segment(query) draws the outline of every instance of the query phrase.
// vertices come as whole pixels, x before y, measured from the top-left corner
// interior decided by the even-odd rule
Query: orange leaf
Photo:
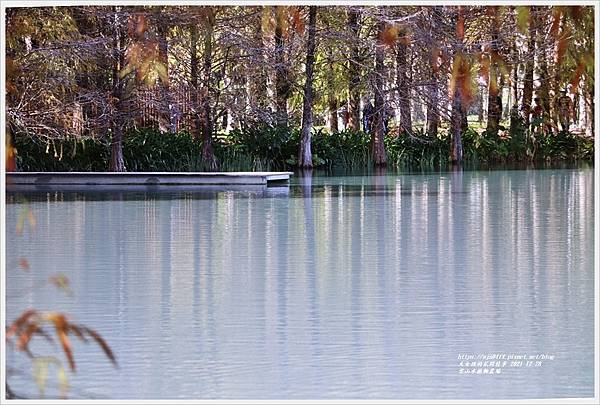
[[[65,316],[61,314],[55,313],[51,313],[47,318],[54,324],[57,336],[58,336],[62,347],[68,360],[71,370],[75,371],[76,369],[71,347],[70,339],[67,337],[69,324]]]
[[[562,8],[560,7],[556,7],[553,13],[553,20],[552,25],[550,30],[550,34],[554,37],[556,37],[558,33],[559,30],[562,13]]]
[[[495,78],[489,82],[489,93],[494,96],[498,95],[499,91],[499,87],[495,79]]]
[[[68,278],[64,275],[60,274],[62,275],[53,276],[49,278],[49,282],[55,286],[69,296],[72,295],[72,291],[70,287],[70,283]]]
[[[6,86],[6,90],[8,94],[16,93],[17,89],[15,85],[15,80],[19,75],[19,70],[16,65],[13,58],[9,57],[5,57]],[[7,136],[8,139],[8,133]]]
[[[380,42],[391,47],[395,43],[398,38],[398,28],[394,26],[389,26],[389,25],[385,27],[384,28],[380,34],[379,37]]]
[[[139,15],[134,15],[129,18],[128,25],[128,30],[130,35],[134,37],[141,38],[146,30],[147,26],[146,20],[144,15],[138,14]]]
[[[430,58],[430,62],[433,72],[436,73],[439,71],[439,64],[438,60],[441,52],[440,53],[440,48],[436,46],[431,47]]]
[[[462,104],[466,107],[470,105],[473,99],[473,94],[471,85],[470,80],[470,74],[466,74],[461,81],[461,92]]]
[[[22,209],[17,219],[15,230],[15,231],[18,236],[22,236],[25,220],[25,213]]]
[[[7,139],[6,148],[5,166],[7,172],[15,172],[16,170],[16,149],[9,144],[8,140]]]
[[[567,49],[569,43],[569,39],[566,35],[562,35],[560,39],[557,46],[557,50],[556,63],[560,66],[562,63],[564,55]]]
[[[86,327],[82,327],[82,329],[90,335],[98,344],[104,352],[106,356],[110,359],[114,366],[116,367],[118,366],[116,360],[116,359],[112,351],[104,339],[95,331]]]
[[[28,207],[27,214],[28,222],[29,222],[31,230],[34,230],[36,226],[37,223],[34,214],[33,216],[33,211],[29,208]]]
[[[76,368],[71,348],[71,345],[66,333],[63,329],[59,330],[57,328],[57,333],[59,337],[61,344],[62,347],[67,357],[71,370],[75,372]]]
[[[20,258],[19,261],[19,267],[24,270],[27,271],[30,269],[30,266],[27,259],[25,258]]]
[[[459,40],[461,40],[464,38],[465,30],[465,24],[462,5],[461,7],[460,5],[458,8],[458,18],[456,26],[456,35]]]
[[[586,68],[585,63],[583,58],[581,58],[578,64],[577,68],[572,77],[571,82],[571,93],[575,95],[578,91],[580,80],[582,75]]]
[[[30,228],[33,232],[36,226],[36,221],[32,211],[29,207],[23,207],[21,210],[17,219],[16,228],[16,234],[20,236],[23,232],[26,218],[29,223]]]
[[[300,7],[296,7],[292,13],[292,25],[294,28],[297,34],[302,35],[305,29],[305,23],[301,17],[300,11]]]
[[[29,319],[37,315],[37,311],[31,309],[23,312],[20,317],[15,320],[8,329],[6,333],[6,339],[7,341],[21,329],[24,325],[28,323]]]
[[[147,23],[146,24],[146,19],[144,15],[139,15],[137,21],[136,30],[136,34],[139,36],[143,35],[146,29]]]
[[[87,338],[84,335],[80,328],[76,325],[71,324],[68,326],[68,330],[78,337],[81,341],[86,342],[87,342]]]
[[[471,84],[471,66],[469,60],[462,54],[457,54],[454,59],[450,84],[450,96],[454,97],[456,91],[460,92],[461,101],[464,106],[468,106],[471,102],[473,98],[473,90]]]
[[[287,19],[285,18],[287,11],[287,7],[283,6],[275,6],[274,8],[275,14],[276,26],[278,26],[281,30],[283,36],[287,37],[287,30],[288,26],[287,23]]]
[[[46,333],[37,323],[32,323],[27,326],[24,332],[20,334],[19,339],[16,346],[17,350],[25,351],[29,354],[28,344],[31,339],[33,335],[38,334],[42,336],[50,342],[53,342],[51,336]]]

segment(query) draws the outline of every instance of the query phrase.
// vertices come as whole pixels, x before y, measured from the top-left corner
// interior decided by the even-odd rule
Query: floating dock
[[[143,185],[147,186],[170,185],[266,185],[273,182],[279,183],[288,181],[293,172],[11,172],[6,174],[7,189],[12,185],[59,186],[67,185],[92,186],[119,185]]]

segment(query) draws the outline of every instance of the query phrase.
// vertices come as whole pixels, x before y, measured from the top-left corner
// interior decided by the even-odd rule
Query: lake
[[[594,397],[594,177],[593,168],[477,171],[357,176],[295,176],[288,187],[214,188],[81,192],[39,191],[7,194],[6,219],[6,315],[10,322],[27,308],[66,311],[74,322],[93,327],[107,340],[117,357],[119,368],[114,368],[96,345],[72,341],[78,373],[69,375],[71,397],[126,399],[272,398],[491,399]],[[16,393],[38,396],[28,358],[7,348],[9,382]],[[68,277],[73,294],[69,296],[42,282],[59,273]],[[36,354],[52,353],[66,363],[64,355],[37,336],[31,346]],[[36,227],[26,221],[20,237],[16,233],[19,220],[30,208]],[[46,396],[57,395],[55,371],[51,367]],[[22,257],[28,261],[29,271],[18,267]]]

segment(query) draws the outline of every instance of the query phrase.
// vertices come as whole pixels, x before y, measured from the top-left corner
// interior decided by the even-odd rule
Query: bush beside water
[[[469,129],[463,133],[464,163],[502,163],[514,161],[593,160],[595,140],[566,132],[545,133],[519,129],[510,136],[490,135]],[[296,166],[300,135],[299,128],[277,127],[262,125],[219,135],[213,144],[220,171],[249,171],[290,170]],[[110,144],[108,140],[92,139],[74,139],[52,140],[16,135],[17,165],[21,171],[107,171],[110,154]],[[150,129],[140,129],[126,135],[123,147],[125,164],[128,171],[204,171],[205,167],[200,157],[201,141],[193,138],[188,132],[169,134]],[[315,128],[312,137],[313,166],[330,169],[341,168],[353,170],[372,166],[369,134],[359,131],[342,131],[330,134],[324,128]],[[385,139],[389,167],[401,169],[420,167],[433,168],[449,165],[450,137],[445,133],[434,139],[421,132],[410,135],[393,136],[393,130]]]

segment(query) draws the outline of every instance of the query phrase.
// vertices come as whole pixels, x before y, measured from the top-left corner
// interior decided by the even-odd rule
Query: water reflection
[[[37,231],[7,238],[7,262],[25,255],[33,268],[30,274],[7,268],[7,295],[30,287],[34,280],[61,271],[72,280],[75,298],[62,298],[50,290],[8,299],[7,319],[31,306],[64,310],[101,331],[118,354],[121,368],[114,372],[94,349],[75,347],[79,368],[71,383],[86,392],[116,398],[532,398],[593,396],[593,170],[547,170],[543,171],[455,172],[396,176],[382,171],[367,177],[320,177],[308,172],[298,174],[290,188],[250,190],[207,190],[157,195],[147,191],[116,194],[75,194],[51,192],[26,195],[38,221]],[[512,369],[494,377],[458,375],[459,353],[495,353],[551,353],[557,358],[537,369]],[[7,230],[15,229],[19,205],[14,194],[8,195]],[[15,389],[26,390],[32,386],[16,375],[12,380]],[[27,361],[13,355],[8,359],[26,368]]]

